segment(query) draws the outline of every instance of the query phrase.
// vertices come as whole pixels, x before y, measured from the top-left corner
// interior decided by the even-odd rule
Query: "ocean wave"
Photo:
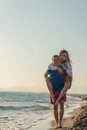
[[[32,110],[36,111],[41,110],[39,111],[44,110],[50,110],[51,109],[50,105],[46,105],[42,104],[41,105],[39,104],[35,106],[34,106]]]
[[[20,93],[16,92],[18,93],[14,92],[15,93],[11,92],[0,92],[0,102],[37,102],[46,103],[44,102],[48,103],[49,101],[49,94],[43,93]]]
[[[18,129],[22,130],[26,130],[29,129],[30,130],[32,126],[36,126],[38,121],[39,122],[41,123],[42,119],[44,121],[45,120],[46,122],[47,117],[48,119],[50,115],[51,114],[45,111],[43,112],[44,111],[38,112],[33,112],[29,111],[31,112],[22,112],[14,113],[16,112],[8,113],[10,112],[6,113],[5,114],[4,116],[3,113],[4,113],[3,111],[0,115],[0,130],[10,130],[14,129],[15,130],[20,130]]]
[[[50,108],[50,106],[37,104],[38,105],[26,106],[0,106],[0,110],[28,110],[32,111],[45,110],[49,110]]]

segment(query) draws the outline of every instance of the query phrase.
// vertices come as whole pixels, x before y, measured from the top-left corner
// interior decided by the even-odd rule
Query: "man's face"
[[[52,62],[54,65],[58,65],[59,61],[58,57],[54,57],[52,58]]]

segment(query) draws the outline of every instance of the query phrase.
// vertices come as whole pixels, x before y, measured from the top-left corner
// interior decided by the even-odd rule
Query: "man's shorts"
[[[60,92],[54,92],[54,97],[55,95],[54,100],[55,100],[54,103],[53,102],[51,96],[50,97],[50,103],[53,104],[54,104],[55,103],[59,96]],[[65,102],[66,100],[66,94],[61,98],[60,102]]]

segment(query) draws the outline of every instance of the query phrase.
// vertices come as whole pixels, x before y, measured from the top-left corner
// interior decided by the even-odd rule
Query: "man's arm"
[[[45,80],[48,76],[48,73],[46,71],[44,74],[44,75]]]

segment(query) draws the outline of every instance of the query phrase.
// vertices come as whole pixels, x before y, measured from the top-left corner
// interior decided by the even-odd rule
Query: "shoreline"
[[[76,97],[82,100],[87,100],[87,94],[69,94],[68,92],[67,96]]]
[[[51,118],[46,118],[48,119],[42,120],[37,122],[37,125],[30,127],[32,128],[26,129],[29,130],[48,130],[51,126]]]
[[[63,120],[62,124],[62,128],[58,128],[58,130],[87,130],[87,103],[82,103],[80,107],[75,109],[73,109],[75,110],[71,112],[69,117],[65,117]],[[55,121],[52,121],[51,124],[52,128],[47,129],[49,130],[55,130]]]

